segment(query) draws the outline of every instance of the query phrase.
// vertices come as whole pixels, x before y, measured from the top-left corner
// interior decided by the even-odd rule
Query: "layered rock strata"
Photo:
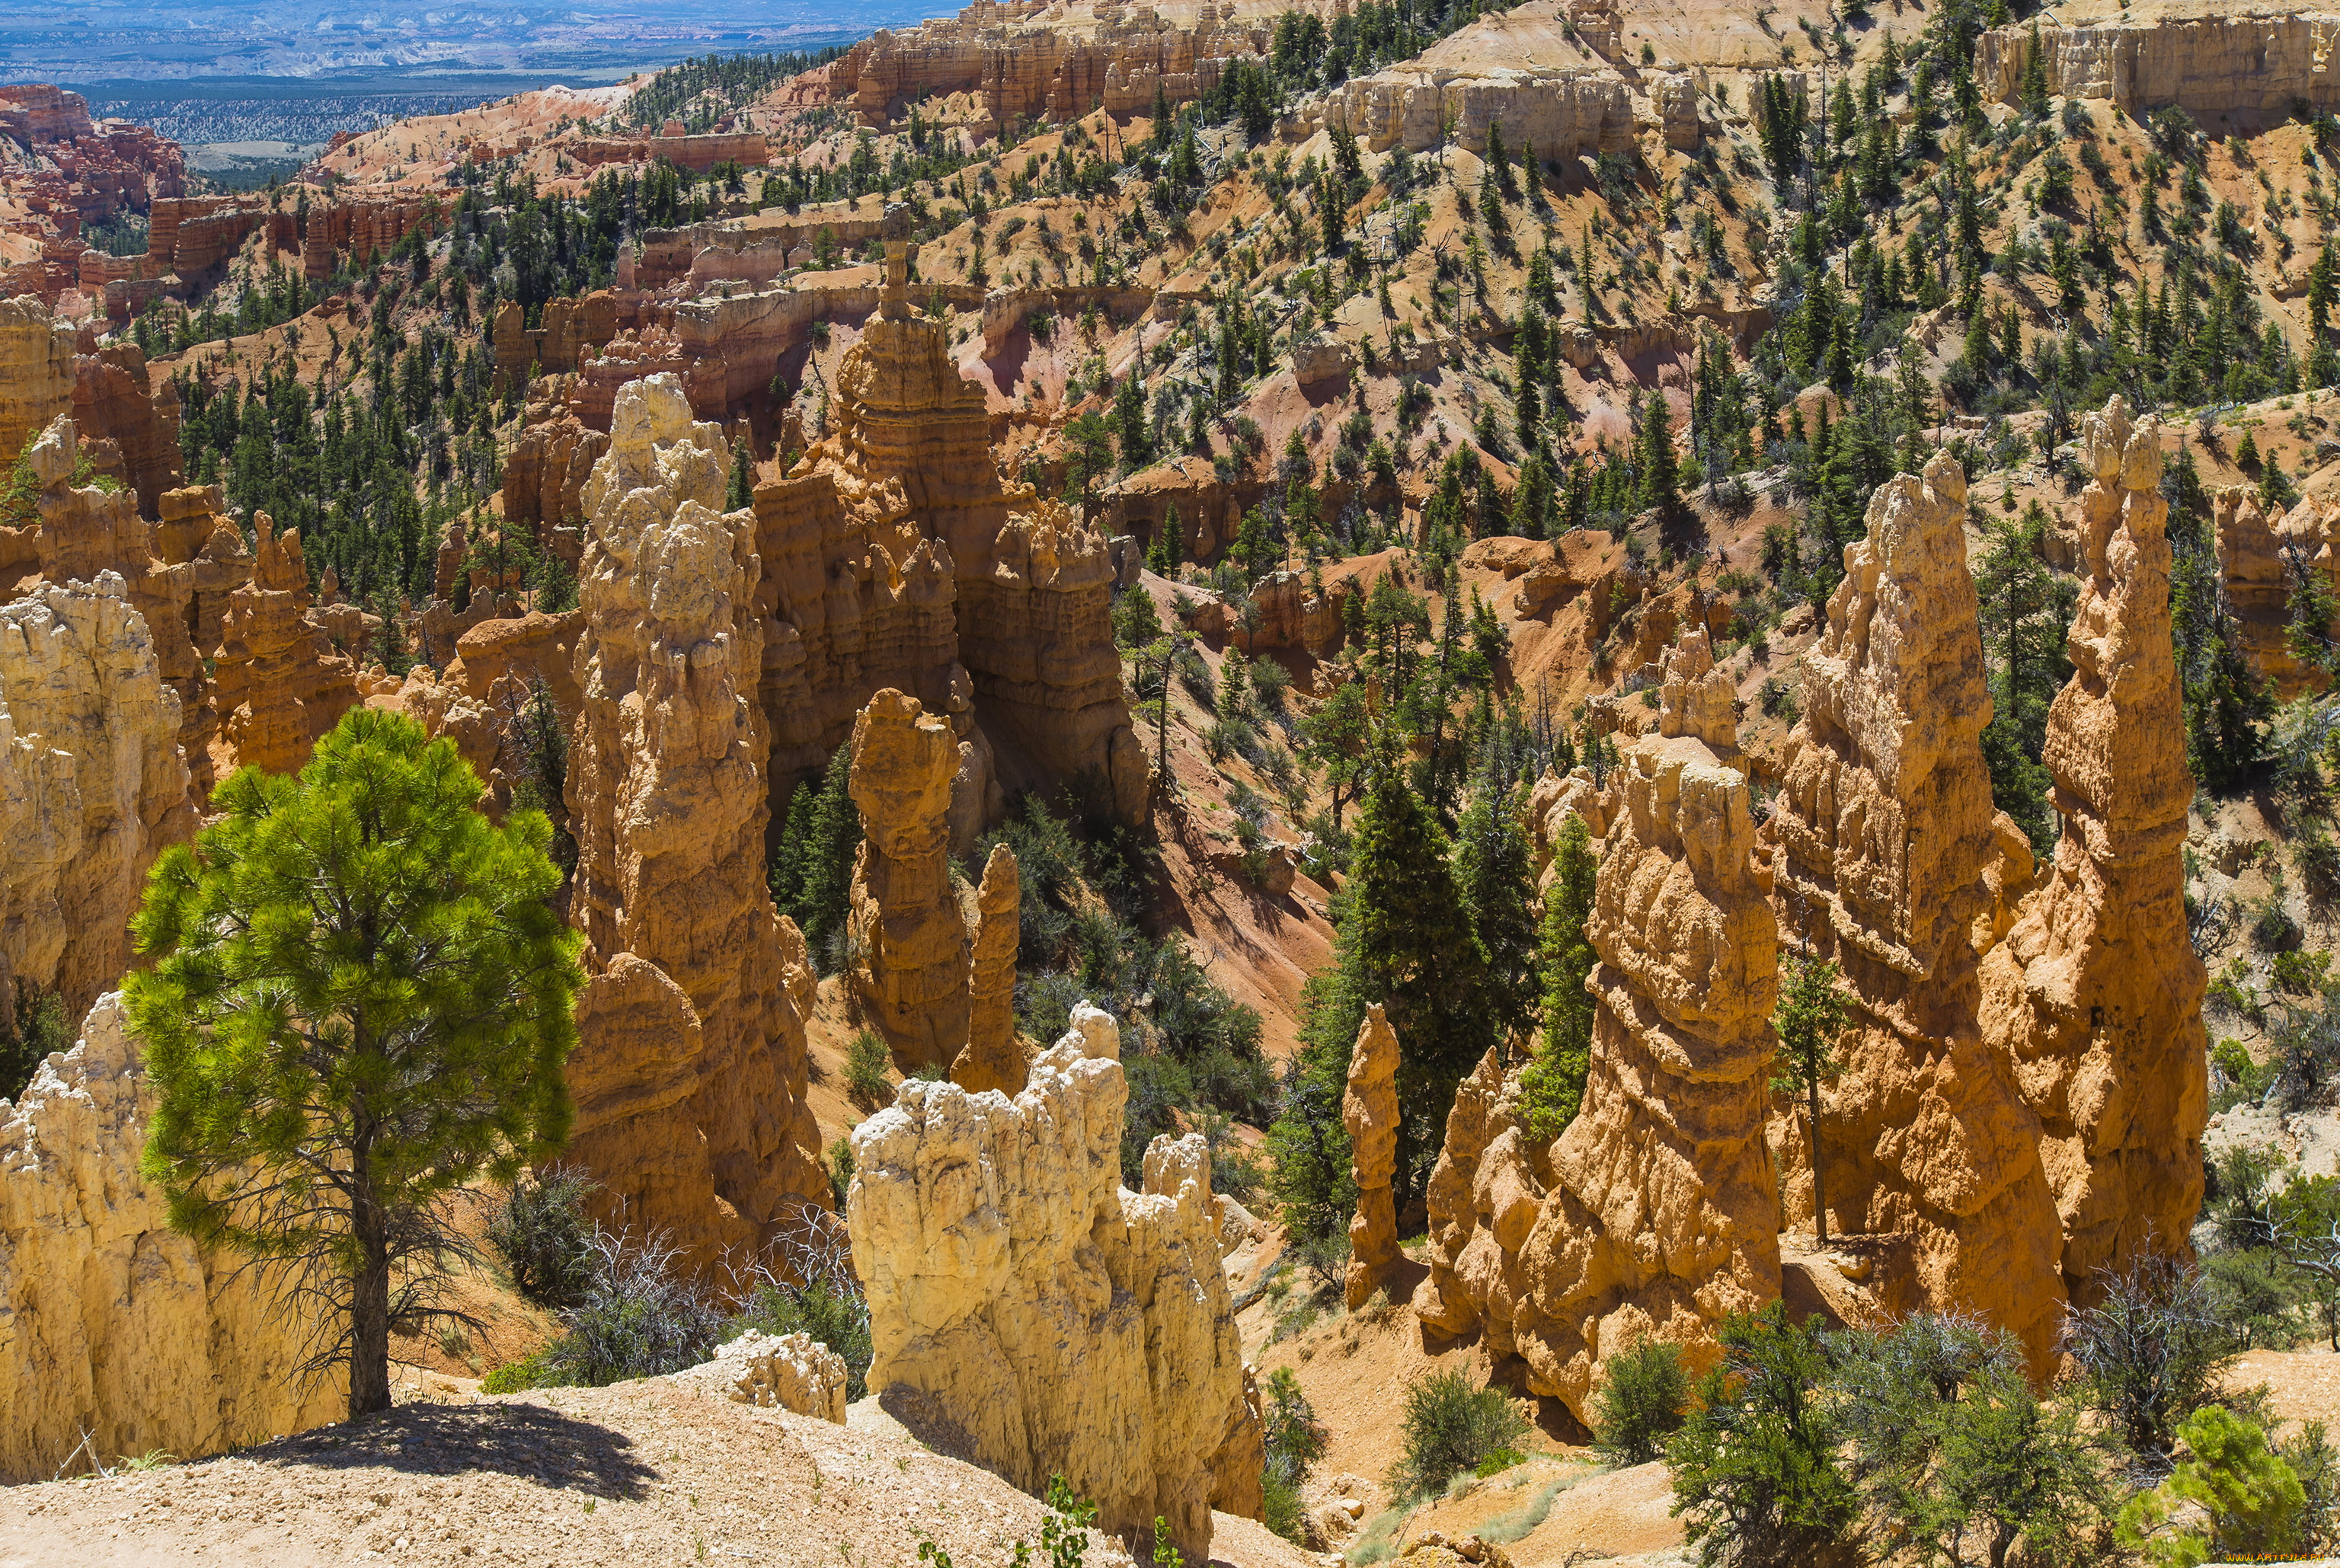
[[[1585,1419],[1605,1361],[1646,1338],[1681,1345],[1692,1367],[1712,1357],[1711,1329],[1730,1313],[1752,1309],[1779,1294],[1778,1200],[1764,1137],[1776,974],[1776,929],[1751,858],[1755,839],[1745,776],[1706,741],[1685,732],[1698,715],[1672,708],[1674,734],[1642,739],[1622,756],[1620,812],[1604,839],[1587,935],[1599,959],[1586,984],[1596,1001],[1591,1058],[1581,1112],[1550,1151],[1550,1188],[1521,1256],[1534,1309],[1513,1325],[1535,1390],[1555,1394]],[[1694,670],[1703,640],[1679,661]],[[1688,675],[1670,690],[1695,690]]]
[[[292,1373],[306,1354],[309,1325],[297,1303],[277,1298],[230,1254],[209,1253],[171,1228],[163,1197],[142,1183],[137,1169],[156,1101],[117,994],[105,995],[89,1012],[76,1044],[40,1065],[13,1106],[0,1101],[0,1479],[47,1480],[66,1464],[85,1474],[92,1462],[164,1450],[184,1460],[214,1454],[260,1435],[294,1432],[338,1417],[342,1405],[328,1379],[298,1380]]]
[[[855,1257],[868,1291],[874,1356],[867,1382],[878,1394],[901,1387],[926,1395],[967,1434],[976,1461],[1036,1494],[1056,1474],[1099,1506],[1099,1527],[1141,1543],[1163,1519],[1173,1544],[1195,1562],[1209,1556],[1215,1461],[1244,1433],[1244,1370],[1217,1242],[1206,1144],[1199,1135],[1156,1139],[1145,1155],[1144,1192],[1121,1189],[1119,1148],[1127,1091],[1113,1020],[1084,1004],[1066,1036],[1034,1060],[1026,1086],[1014,1098],[916,1079],[852,1133],[857,1171],[847,1205]]]
[[[2221,577],[2222,609],[2232,615],[2234,638],[2257,678],[2266,682],[2278,701],[2287,701],[2306,691],[2322,689],[2330,683],[2325,672],[2300,659],[2290,646],[2291,599],[2295,572],[2333,571],[2320,508],[2310,500],[2282,518],[2269,518],[2254,487],[2217,487],[2211,491],[2215,539]]]
[[[1371,1003],[1352,1050],[1343,1102],[1343,1120],[1352,1144],[1352,1176],[1358,1190],[1358,1208],[1349,1228],[1351,1253],[1344,1281],[1344,1299],[1352,1310],[1363,1306],[1381,1286],[1400,1256],[1393,1193],[1398,1126],[1396,1080],[1400,1056],[1398,1041],[1380,1003]]]
[[[163,849],[191,835],[195,815],[188,772],[178,745],[180,699],[162,677],[149,626],[132,604],[118,576],[102,572],[94,586],[43,584],[34,594],[0,606],[0,1025],[28,987],[60,994],[69,1016],[78,1016],[128,968],[133,954],[127,922],[138,906],[146,872]]]
[[[971,1093],[992,1090],[1013,1095],[1026,1081],[1026,1061],[1016,1034],[1013,1002],[1019,940],[1020,876],[1017,862],[1006,843],[994,846],[976,895],[976,922],[971,941],[967,1042],[952,1064],[950,1079]]]
[[[227,766],[254,765],[274,773],[293,773],[306,763],[315,744],[358,699],[353,660],[332,651],[329,641],[306,614],[312,600],[297,529],[276,534],[267,513],[254,514],[256,546],[249,583],[229,591],[214,663],[215,697]]]
[[[2039,1155],[2039,1120],[1976,1026],[1980,997],[1976,931],[1988,929],[1998,837],[1978,736],[1992,714],[1963,532],[1966,479],[1954,459],[1938,455],[1920,477],[1900,474],[1872,496],[1866,538],[1846,549],[1847,574],[1829,600],[1827,627],[1803,660],[1806,710],[1788,740],[1779,801],[1766,826],[1781,938],[1839,966],[1848,1005],[1839,1077],[1823,1091],[1819,1138],[1831,1229],[1841,1232],[1910,1232],[1919,1295],[1933,1309],[1971,1312],[2018,1336],[2038,1370],[2046,1366],[2063,1300],[2059,1227]],[[1812,1188],[1801,1115],[1783,1110],[1773,1129],[1787,1219],[1810,1220]]]
[[[907,304],[906,245],[889,239],[883,302],[838,370],[835,433],[812,446],[784,479],[756,491],[759,549],[774,565],[768,616],[786,625],[768,644],[761,693],[775,737],[775,776],[788,782],[818,767],[869,692],[889,685],[950,717],[963,746],[956,823],[970,826],[996,812],[992,744],[1010,742],[1035,783],[1095,774],[1125,819],[1143,817],[1149,790],[1145,759],[1131,727],[1108,624],[1114,570],[1105,538],[1026,488],[1006,488],[993,461],[982,390],[958,374],[943,323],[913,315]]]
[[[958,753],[948,724],[923,711],[917,700],[889,688],[878,693],[861,714],[853,735],[849,786],[864,828],[853,874],[848,927],[853,951],[852,979],[866,1011],[897,1053],[915,1065],[947,1065],[970,1039],[969,939],[951,885],[947,814]]]
[[[773,908],[764,873],[768,736],[754,698],[765,631],[752,608],[759,568],[749,516],[720,513],[729,458],[715,427],[695,423],[679,384],[659,377],[627,387],[617,400],[610,446],[589,481],[576,664],[579,697],[565,798],[579,852],[570,916],[585,936],[589,974],[614,993],[584,1008],[570,1074],[580,1103],[579,1157],[605,1178],[628,1181],[636,1165],[673,1168],[633,1216],[709,1244],[732,1233],[768,1235],[828,1193],[809,1107],[803,1018],[813,981],[799,932]],[[657,971],[672,990],[643,976],[626,980],[625,954]]]
[[[2329,64],[2340,15],[2286,10],[2278,14],[2186,17],[2079,26],[2041,25],[2038,30],[2048,90],[2052,96],[2102,100],[2139,119],[2151,109],[2174,104],[2206,121],[2241,113],[2279,122],[2300,102],[2327,111],[2340,103]],[[1977,37],[1973,75],[1986,98],[2016,104],[2033,44],[2028,25],[1997,28]]]
[[[2080,498],[2081,592],[2067,645],[2075,672],[2050,708],[2045,752],[2062,824],[2051,872],[1982,969],[1982,1032],[2013,1061],[2017,1084],[2042,1123],[2041,1156],[2062,1226],[2063,1282],[2077,1302],[2097,1298],[2105,1272],[2119,1272],[2147,1252],[2186,1253],[2205,1184],[2200,1146],[2207,1113],[2203,965],[2189,939],[2182,856],[2194,784],[2186,762],[2182,697],[2170,637],[2169,571],[2158,427],[2150,417],[2134,425],[2117,397],[2104,412],[2084,418],[2080,447],[2093,478]]]
[[[180,698],[179,742],[199,794],[207,794],[213,776],[208,744],[217,718],[207,695],[203,668],[191,636],[195,569],[190,564],[167,564],[155,554],[151,526],[140,517],[136,498],[124,491],[72,485],[82,450],[75,419],[60,416],[30,448],[30,459],[40,491],[38,547],[41,574],[53,584],[94,580],[108,570],[121,577],[128,599],[144,620],[160,675]]]
[[[35,297],[27,295],[0,301],[0,473],[13,467],[24,447],[70,407],[74,382],[74,333],[69,324],[53,320],[47,306]],[[1,592],[13,584],[0,583]]]

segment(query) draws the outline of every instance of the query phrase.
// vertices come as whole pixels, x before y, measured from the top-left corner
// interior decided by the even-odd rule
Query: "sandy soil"
[[[331,1426],[198,1464],[0,1491],[0,1563],[8,1568],[154,1568],[213,1563],[302,1568],[341,1563],[454,1564],[483,1562],[604,1568],[692,1562],[916,1568],[921,1542],[930,1539],[967,1567],[1008,1562],[1016,1540],[1037,1544],[1044,1509],[997,1477],[901,1438],[739,1405],[669,1379],[476,1400],[444,1378],[439,1393],[362,1423]],[[1315,1568],[1316,1562],[1250,1523],[1221,1516],[1215,1559],[1231,1568]],[[1101,1539],[1087,1553],[1091,1568],[1128,1561]]]

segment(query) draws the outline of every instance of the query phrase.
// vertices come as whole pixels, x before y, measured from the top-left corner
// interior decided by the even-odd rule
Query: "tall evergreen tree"
[[[1555,854],[1556,876],[1547,893],[1538,951],[1538,966],[1542,984],[1542,1031],[1534,1057],[1522,1074],[1522,1090],[1532,1136],[1544,1143],[1559,1137],[1580,1110],[1589,1069],[1594,1004],[1584,985],[1597,959],[1585,931],[1595,897],[1596,868],[1587,823],[1572,813],[1564,823]]]

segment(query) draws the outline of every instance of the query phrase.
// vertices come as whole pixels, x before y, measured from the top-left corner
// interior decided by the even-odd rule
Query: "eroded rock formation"
[[[69,324],[53,320],[46,305],[35,296],[0,300],[0,473],[13,466],[23,448],[70,406],[74,380],[74,334]],[[0,591],[14,585],[0,582]]]
[[[1005,488],[993,459],[982,389],[959,376],[944,325],[908,310],[906,245],[890,239],[881,304],[838,372],[834,433],[813,445],[784,479],[756,490],[759,549],[772,567],[765,614],[780,624],[768,646],[761,693],[775,739],[775,777],[789,782],[818,767],[871,692],[890,685],[949,718],[961,744],[960,780],[953,807],[955,838],[997,811],[993,745],[1013,745],[1017,774],[1039,783],[1095,774],[1127,820],[1145,815],[1148,765],[1131,726],[1108,623],[1114,570],[1105,538],[1025,487]]]
[[[117,995],[108,994],[89,1012],[78,1043],[40,1067],[12,1107],[0,1101],[0,1478],[48,1480],[87,1437],[103,1459],[164,1449],[185,1460],[218,1452],[259,1435],[290,1433],[338,1417],[342,1404],[328,1378],[302,1383],[291,1375],[305,1353],[306,1322],[243,1270],[241,1256],[209,1254],[170,1228],[163,1198],[144,1185],[136,1171],[155,1100]]]
[[[0,1024],[25,986],[60,993],[69,1016],[78,1016],[128,968],[132,952],[127,923],[137,906],[146,872],[163,849],[191,835],[195,821],[188,772],[176,741],[181,720],[178,696],[162,678],[151,634],[116,575],[104,572],[94,586],[43,584],[34,595],[0,606]]]
[[[2240,113],[2282,120],[2298,101],[2324,110],[2340,104],[2340,92],[2328,69],[2336,24],[2332,16],[2305,11],[2284,11],[2262,15],[2211,15],[2068,26],[2042,24],[2038,31],[2048,92],[2054,96],[2105,100],[2133,116],[2174,104],[2205,121]],[[1985,98],[2012,104],[2018,101],[2033,35],[2028,25],[1986,31],[1976,41],[1974,76]]]
[[[2059,1228],[2039,1157],[2039,1121],[1976,1026],[1980,997],[1975,933],[1992,903],[1985,873],[1998,859],[1997,826],[1978,736],[1992,714],[1963,532],[1966,478],[1954,459],[1938,455],[1920,477],[1900,474],[1871,497],[1866,538],[1847,548],[1847,574],[1829,599],[1826,630],[1802,660],[1807,708],[1786,744],[1783,784],[1765,833],[1772,851],[1774,901],[1783,938],[1840,965],[1848,1005],[1841,1076],[1823,1094],[1819,1134],[1832,1231],[1911,1233],[1921,1297],[1934,1308],[1970,1311],[2015,1334],[2042,1369],[2063,1302]],[[1811,1218],[1810,1167],[1800,1115],[1781,1114],[1772,1131],[1790,1223]]]
[[[1215,1457],[1244,1434],[1244,1365],[1217,1245],[1207,1146],[1199,1135],[1157,1138],[1146,1154],[1142,1194],[1119,1188],[1120,1149],[1126,1090],[1114,1021],[1084,1004],[1066,1036],[1034,1060],[1026,1085],[1015,1098],[916,1079],[852,1133],[857,1171],[847,1205],[855,1257],[868,1293],[874,1357],[867,1380],[876,1393],[900,1386],[927,1395],[970,1435],[977,1462],[1036,1494],[1057,1474],[1100,1507],[1100,1527],[1139,1541],[1160,1517],[1177,1548],[1197,1562],[1209,1554]]]
[[[854,952],[852,979],[866,1010],[897,1054],[916,1065],[947,1065],[969,1040],[969,943],[950,881],[948,812],[958,753],[948,724],[921,709],[917,700],[889,688],[877,693],[859,717],[852,738],[850,788],[864,827],[853,876],[848,929]]]
[[[751,1331],[717,1348],[716,1360],[736,1376],[729,1395],[736,1402],[785,1409],[843,1425],[847,1418],[848,1370],[843,1357],[800,1332],[775,1336]]]
[[[358,699],[353,660],[337,653],[306,614],[312,599],[297,529],[276,534],[267,513],[254,514],[256,547],[250,581],[229,593],[215,661],[216,705],[221,717],[221,740],[228,757],[222,770],[253,764],[271,772],[293,773],[306,763],[315,744]]]
[[[181,722],[178,738],[199,794],[207,793],[213,778],[208,740],[216,723],[197,648],[190,635],[195,568],[190,564],[166,564],[154,552],[151,526],[140,517],[136,497],[125,491],[75,486],[71,482],[83,451],[75,419],[60,416],[28,449],[39,494],[38,554],[41,573],[51,584],[93,581],[108,570],[121,577],[126,597],[145,622],[161,676],[179,695]]]
[[[2188,937],[2182,853],[2194,784],[2186,761],[2181,695],[2170,636],[2169,569],[2158,425],[2150,417],[2133,426],[2121,399],[2084,419],[2080,450],[2094,477],[2080,498],[2081,591],[2067,644],[2075,672],[2050,708],[2045,754],[2062,827],[2049,876],[1982,968],[1983,1034],[2013,1060],[2017,1085],[2041,1121],[2043,1163],[2062,1223],[2064,1284],[2077,1301],[2100,1294],[2099,1270],[2121,1271],[2144,1252],[2185,1252],[2205,1183],[2200,1146],[2207,1109],[2202,1002],[2207,977]]]
[[[1398,1126],[1396,1080],[1400,1053],[1395,1032],[1386,1021],[1381,1003],[1371,1003],[1352,1050],[1343,1105],[1343,1121],[1352,1141],[1352,1175],[1358,1190],[1358,1208],[1350,1226],[1351,1256],[1344,1282],[1344,1298],[1352,1310],[1365,1304],[1400,1257],[1393,1191]]]
[[[1584,1418],[1603,1361],[1645,1337],[1681,1344],[1692,1366],[1711,1355],[1710,1331],[1728,1314],[1758,1307],[1779,1293],[1778,1198],[1763,1139],[1776,981],[1776,930],[1752,863],[1754,831],[1744,775],[1690,729],[1700,710],[1669,707],[1673,734],[1641,739],[1621,758],[1621,808],[1603,843],[1588,936],[1599,958],[1586,986],[1596,1000],[1591,1061],[1581,1112],[1550,1151],[1551,1188],[1523,1253],[1535,1315],[1515,1327],[1537,1389],[1556,1395]],[[1667,689],[1694,696],[1702,638],[1679,660],[1684,676]]]
[[[967,1045],[952,1062],[951,1080],[972,1093],[992,1089],[1011,1095],[1022,1088],[1026,1073],[1025,1056],[1017,1040],[1013,1003],[1019,939],[1020,875],[1016,857],[1005,843],[994,846],[976,895],[977,921],[971,942]]]
[[[813,981],[799,932],[773,908],[764,873],[768,739],[754,699],[764,630],[752,609],[759,567],[747,513],[721,514],[729,457],[715,427],[694,423],[679,384],[659,377],[625,388],[617,402],[610,446],[589,481],[576,664],[580,697],[565,794],[580,855],[570,908],[598,991],[589,993],[570,1070],[580,1103],[579,1158],[602,1177],[624,1181],[637,1164],[660,1171],[634,1217],[710,1241],[734,1231],[766,1234],[828,1194],[808,1106],[803,1015]],[[628,954],[671,984],[629,975]]]

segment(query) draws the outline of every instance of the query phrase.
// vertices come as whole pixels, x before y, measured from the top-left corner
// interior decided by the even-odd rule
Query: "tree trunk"
[[[1817,1076],[1808,1079],[1808,1122],[1813,1178],[1816,1234],[1818,1245],[1824,1247],[1828,1245],[1824,1196],[1818,1131],[1819,1108],[1819,1085]]]
[[[384,1217],[372,1205],[361,1201],[352,1216],[362,1258],[352,1284],[350,1373],[348,1414],[352,1419],[392,1408],[388,1367],[389,1308],[389,1276]]]

